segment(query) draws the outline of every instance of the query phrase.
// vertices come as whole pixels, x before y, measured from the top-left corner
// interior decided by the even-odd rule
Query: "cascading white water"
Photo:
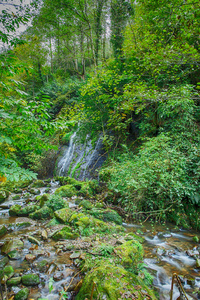
[[[58,163],[58,167],[57,165],[58,171],[59,169],[58,175],[61,176],[65,174],[65,170],[68,170],[69,167],[72,159],[73,157],[75,146],[75,141],[76,133],[75,131],[71,137],[68,149],[66,151],[63,156]]]
[[[89,179],[97,177],[97,172],[95,170],[100,167],[105,159],[105,152],[103,149],[103,145],[101,135],[94,145],[91,140],[89,135],[87,135],[84,143],[80,144],[78,141],[78,134],[75,132],[71,137],[70,142],[68,148],[63,151],[61,156],[58,159],[56,171],[57,175],[62,176],[69,176],[74,177],[80,180],[84,180],[87,178]]]

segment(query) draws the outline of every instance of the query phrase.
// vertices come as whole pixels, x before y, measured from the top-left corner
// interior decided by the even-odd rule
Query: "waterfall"
[[[70,141],[69,146],[67,150],[61,158],[59,162],[57,167],[59,171],[58,174],[60,176],[64,175],[66,170],[68,170],[73,157],[75,146],[75,142],[76,132],[74,132],[70,139]]]
[[[97,170],[102,164],[106,158],[105,152],[104,150],[101,135],[94,145],[92,142],[89,135],[87,135],[84,143],[79,143],[76,131],[71,137],[69,144],[69,146],[62,149],[62,153],[58,158],[56,170],[56,174],[60,176],[70,176],[80,180],[84,180],[87,178],[89,179],[94,178],[98,178]]]

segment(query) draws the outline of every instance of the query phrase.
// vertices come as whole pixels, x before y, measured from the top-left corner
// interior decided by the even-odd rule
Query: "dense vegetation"
[[[200,72],[199,26],[200,10],[198,1],[186,0],[161,1],[151,0],[126,1],[122,0],[78,0],[44,0],[42,5],[35,3],[35,10],[19,6],[11,14],[4,0],[5,9],[2,13],[0,37],[3,43],[7,45],[1,52],[0,79],[1,96],[0,101],[0,175],[2,181],[35,177],[38,172],[42,177],[41,169],[50,150],[67,141],[78,122],[82,139],[89,131],[94,139],[103,132],[103,141],[109,157],[101,171],[101,180],[106,182],[109,194],[108,201],[122,206],[130,216],[145,219],[152,216],[162,219],[168,218],[184,225],[187,217],[192,216],[190,221],[193,228],[199,228],[200,195],[199,182],[200,169],[199,164],[199,119],[200,115],[199,106]],[[26,23],[31,17],[32,23],[18,39],[11,37],[20,23]]]

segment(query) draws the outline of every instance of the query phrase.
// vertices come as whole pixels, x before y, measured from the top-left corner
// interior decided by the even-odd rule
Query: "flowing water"
[[[75,132],[71,137],[70,141],[68,146],[63,147],[57,161],[56,174],[60,176],[71,176],[77,179],[82,180],[94,178],[98,178],[98,173],[95,171],[100,167],[101,167],[106,157],[105,152],[103,146],[102,139],[101,135],[98,139],[94,145],[87,134],[84,144],[80,144],[77,140],[77,133]]]
[[[135,233],[144,237],[145,241],[143,245],[145,254],[145,258],[144,261],[148,270],[154,277],[153,285],[158,289],[160,300],[165,300],[170,299],[171,282],[173,273],[177,273],[180,277],[182,285],[187,294],[188,299],[200,299],[200,269],[197,267],[196,258],[199,257],[200,248],[199,244],[193,241],[193,237],[197,235],[200,239],[200,234],[197,234],[197,232],[179,229],[174,226],[169,224],[164,226],[158,225],[153,225],[149,223],[142,226],[132,224],[124,224],[127,230],[135,232]],[[173,294],[173,300],[177,299],[180,294],[176,285]]]
[[[8,211],[10,206],[17,203],[21,205],[25,204],[28,197],[29,201],[33,200],[35,196],[27,195],[27,190],[24,190],[19,199],[12,201],[13,193],[7,201],[0,205],[0,224],[6,225],[9,229],[7,234],[0,241],[0,246],[4,241],[17,238],[22,240],[25,243],[23,249],[19,250],[20,256],[17,260],[10,260],[10,263],[13,267],[16,273],[20,275],[34,272],[39,274],[41,282],[39,286],[31,288],[29,298],[27,299],[38,299],[39,297],[50,300],[56,300],[61,299],[58,293],[68,286],[71,286],[67,293],[68,299],[74,299],[74,289],[80,280],[78,267],[73,259],[70,258],[71,252],[61,250],[61,244],[56,242],[51,239],[41,240],[41,235],[46,225],[47,221],[42,222],[34,221],[28,218],[23,218],[9,217]],[[134,232],[138,235],[144,237],[144,249],[145,257],[144,261],[148,270],[154,277],[153,284],[158,291],[160,300],[166,300],[170,299],[171,278],[174,271],[180,276],[182,284],[188,296],[188,299],[200,299],[200,272],[196,265],[196,257],[199,257],[200,248],[198,243],[193,241],[194,236],[200,237],[196,232],[183,230],[179,229],[172,225],[164,225],[166,226],[157,225],[153,226],[149,222],[144,225],[128,224],[124,223],[125,230]],[[40,241],[40,245],[34,245],[26,238],[30,234]],[[48,193],[53,193],[58,186],[57,182],[51,181]],[[45,271],[40,271],[37,266],[46,259]],[[175,285],[174,289],[173,300],[177,299],[179,295],[179,290]],[[35,256],[34,261],[26,261],[25,256],[31,254]],[[54,279],[52,291],[48,286],[52,277]],[[17,287],[13,287],[11,293],[15,293],[20,289]],[[24,222],[30,222],[29,226],[18,226]],[[45,192],[47,188],[39,188],[40,194]],[[68,203],[71,207],[75,206],[74,201]]]

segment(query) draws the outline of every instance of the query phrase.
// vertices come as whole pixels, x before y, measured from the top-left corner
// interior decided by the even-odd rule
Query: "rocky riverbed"
[[[0,223],[0,244],[1,248],[0,265],[1,287],[0,291],[1,299],[29,300],[34,299],[42,300],[73,299],[83,300],[92,299],[169,299],[171,272],[181,269],[177,266],[184,264],[187,271],[192,272],[188,278],[183,276],[188,272],[181,272],[183,285],[187,288],[188,296],[194,299],[199,299],[199,249],[198,236],[192,232],[188,238],[179,238],[184,241],[177,246],[178,233],[179,229],[164,232],[160,229],[156,229],[151,226],[147,228],[140,226],[123,223],[122,217],[115,211],[106,207],[99,193],[98,186],[94,181],[80,182],[68,177],[61,177],[54,180],[35,181],[29,184],[23,183],[17,187],[10,185],[1,186],[0,193],[0,212],[1,216]],[[171,268],[168,274],[163,267],[164,264]],[[173,300],[178,297],[179,293],[176,287]],[[183,264],[179,263],[182,256]],[[191,288],[187,287],[191,281]]]

